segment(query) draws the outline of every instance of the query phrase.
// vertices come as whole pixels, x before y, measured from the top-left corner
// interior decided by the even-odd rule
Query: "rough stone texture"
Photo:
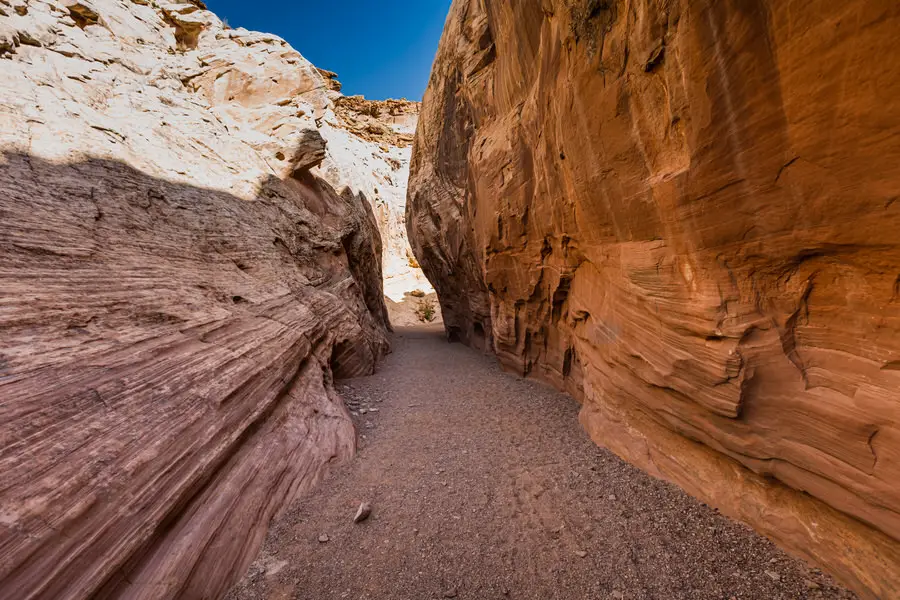
[[[382,262],[385,294],[393,302],[402,302],[406,293],[417,290],[433,293],[433,289],[412,254],[405,225],[405,216],[411,145],[418,117],[419,103],[402,100],[368,100],[360,96],[345,96],[332,92],[330,96],[334,102],[334,116],[327,115],[320,129],[328,141],[331,151],[320,171],[323,177],[338,188],[347,184],[357,193],[368,199],[375,213],[384,247]],[[329,72],[331,89],[341,87]]]
[[[364,600],[440,600],[455,592],[460,600],[854,600],[855,596],[799,560],[788,558],[765,539],[668,484],[639,471],[591,442],[577,424],[578,404],[546,386],[501,372],[490,358],[456,344],[447,344],[437,327],[401,329],[392,339],[394,351],[373,376],[340,383],[337,389],[360,414],[355,419],[364,430],[357,459],[341,466],[323,485],[297,503],[273,524],[260,555],[226,600]],[[350,519],[362,498],[373,503],[373,514],[365,524],[355,526]],[[329,543],[317,542],[324,532]]]
[[[417,123],[420,103],[406,100],[370,100],[360,96],[338,96],[334,98],[336,109],[342,120],[353,133],[369,141],[402,147],[411,146]]]
[[[595,440],[657,476],[668,478],[822,566],[867,598],[900,598],[900,302],[900,102],[900,66],[891,57],[900,23],[900,4],[890,0],[835,2],[669,0],[501,2],[497,0],[454,0],[424,102],[414,146],[407,222],[415,253],[439,294],[448,335],[495,352],[507,368],[551,382],[583,400],[582,421]]]
[[[317,120],[336,119],[326,82],[314,67],[276,36],[228,29],[198,2],[0,1],[0,264],[0,598],[215,598],[252,562],[270,520],[298,493],[313,486],[329,463],[353,453],[356,433],[342,402],[332,388],[332,377],[368,374],[387,349],[377,224],[370,206],[349,182],[335,190],[314,165],[329,158]]]

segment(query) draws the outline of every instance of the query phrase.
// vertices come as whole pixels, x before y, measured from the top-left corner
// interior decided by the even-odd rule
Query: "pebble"
[[[455,589],[456,588],[445,591],[443,595],[444,598],[456,598],[458,594],[457,590]]]
[[[619,600],[623,600],[624,598],[624,593],[620,591],[616,590],[612,592],[611,597],[614,599]]]
[[[769,570],[765,570],[764,573],[774,581],[776,581],[776,582],[780,580],[780,575],[777,573]]]
[[[318,537],[318,541],[321,543],[326,543],[330,541],[330,537],[326,534],[322,534]]]
[[[587,552],[582,550],[577,550],[579,551],[575,551],[575,554],[581,558],[583,558],[587,557],[588,553]]]
[[[617,500],[617,496],[614,494],[610,494],[607,498],[611,501],[615,501]]]
[[[363,408],[359,409],[359,414],[364,415],[368,413],[370,411],[366,410],[368,409]]]
[[[821,586],[815,582],[811,580],[805,578],[804,583],[807,589],[812,590],[816,590],[821,589]]]
[[[366,520],[370,516],[372,509],[371,503],[366,502],[362,502],[359,507],[353,519],[353,523],[360,523]]]

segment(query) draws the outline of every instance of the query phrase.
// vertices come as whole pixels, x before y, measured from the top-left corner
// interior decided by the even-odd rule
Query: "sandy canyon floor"
[[[361,437],[358,458],[335,469],[317,491],[296,503],[273,527],[261,554],[229,599],[375,600],[476,599],[746,599],[855,598],[825,575],[778,550],[772,543],[671,486],[647,475],[593,444],[577,422],[578,405],[570,397],[501,371],[494,359],[459,344],[447,344],[439,327],[401,328],[394,337],[394,350],[375,376],[342,382],[339,388],[352,411]],[[354,525],[353,516],[363,500],[374,506],[370,519]]]

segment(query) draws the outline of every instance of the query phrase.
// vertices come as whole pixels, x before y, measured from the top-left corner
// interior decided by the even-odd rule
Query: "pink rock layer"
[[[366,202],[338,196],[311,178],[268,185],[283,196],[248,201],[217,192],[156,180],[119,163],[97,160],[60,166],[27,156],[7,155],[0,176],[0,284],[2,288],[0,357],[0,598],[128,597],[133,598],[217,598],[245,570],[263,540],[269,520],[290,500],[316,482],[329,462],[352,455],[356,436],[343,403],[331,387],[333,373],[350,376],[368,374],[387,348],[383,317],[365,305],[364,290],[379,290],[375,224]],[[329,202],[328,216],[344,227],[326,227],[307,211],[301,198],[309,193]],[[354,269],[373,274],[367,280],[356,279]]]
[[[900,23],[900,4],[890,0],[813,1],[587,0],[520,2],[454,0],[424,102],[414,145],[407,223],[416,256],[438,292],[448,335],[495,353],[507,368],[568,390],[583,402],[582,422],[597,442],[745,521],[791,550],[822,565],[866,598],[900,598],[900,201],[900,63],[891,60]]]
[[[30,1],[12,9],[0,2],[0,81],[0,599],[125,598],[218,598],[241,576],[260,547],[270,520],[298,495],[316,483],[330,463],[353,455],[356,432],[331,379],[369,374],[389,347],[381,278],[381,240],[370,203],[350,186],[325,183],[317,166],[341,148],[327,145],[320,128],[334,117],[332,95],[316,69],[279,37],[229,28],[199,2]]]

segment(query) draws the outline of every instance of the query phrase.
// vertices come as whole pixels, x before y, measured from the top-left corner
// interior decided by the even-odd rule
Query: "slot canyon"
[[[422,98],[368,99],[304,56],[303,41],[231,26],[200,0],[0,0],[0,599],[552,599],[900,599],[900,63],[892,57],[900,29],[900,4],[893,0],[445,0],[449,8]]]

